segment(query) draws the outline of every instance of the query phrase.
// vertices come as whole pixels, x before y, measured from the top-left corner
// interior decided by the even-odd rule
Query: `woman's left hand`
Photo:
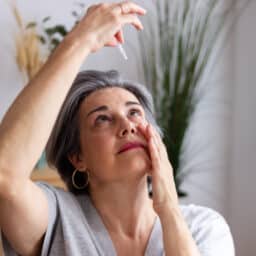
[[[148,150],[151,161],[151,167],[149,175],[153,178],[152,179],[153,207],[157,214],[161,214],[161,212],[168,208],[173,207],[178,207],[178,198],[174,180],[173,173],[173,169],[169,160],[166,148],[159,134],[152,125],[148,124],[145,126],[140,123],[139,128],[144,135],[147,140],[148,144]]]
[[[166,256],[171,255],[188,255],[199,256],[201,255],[183,216],[178,205],[178,197],[174,181],[173,173],[173,169],[168,158],[166,148],[159,134],[150,124],[144,125],[140,124],[138,127],[148,141],[148,149],[152,167],[151,166],[150,175],[152,176],[153,208],[160,218],[163,234],[164,251]]]

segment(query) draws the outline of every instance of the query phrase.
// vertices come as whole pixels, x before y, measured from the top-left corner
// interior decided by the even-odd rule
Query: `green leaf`
[[[78,13],[75,11],[73,11],[72,14],[74,17],[79,17]]]
[[[42,44],[46,44],[46,40],[43,36],[39,35],[38,38]]]
[[[85,8],[85,4],[81,2],[77,2],[76,4],[81,8]]]
[[[55,25],[57,26],[46,28],[45,30],[46,34],[51,37],[52,36],[56,34],[58,34],[62,36],[63,37],[65,37],[66,36],[68,32],[65,27],[66,26],[60,25]]]
[[[31,22],[26,25],[26,29],[28,29],[36,27],[37,23],[35,22]]]
[[[48,16],[46,17],[41,21],[44,23],[45,23],[51,19],[51,18],[52,17]]]
[[[56,38],[52,38],[51,41],[52,48],[54,49],[59,45],[60,41],[60,40]]]

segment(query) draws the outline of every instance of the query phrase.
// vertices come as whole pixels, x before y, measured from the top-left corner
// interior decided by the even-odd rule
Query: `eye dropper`
[[[122,45],[120,44],[118,44],[118,48],[121,54],[125,60],[128,60],[128,57]]]

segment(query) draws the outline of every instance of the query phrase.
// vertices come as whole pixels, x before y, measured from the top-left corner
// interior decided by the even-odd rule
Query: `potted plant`
[[[206,70],[216,59],[219,47],[222,46],[227,33],[243,8],[247,5],[249,1],[245,1],[238,9],[235,1],[211,0],[160,0],[154,1],[155,7],[155,13],[148,14],[144,31],[143,33],[139,34],[139,40],[142,64],[146,84],[151,90],[156,108],[157,119],[165,135],[163,139],[168,151],[168,155],[173,167],[175,183],[179,197],[186,196],[185,192],[180,189],[185,176],[180,167],[180,158],[184,145],[184,139],[187,130],[190,123],[190,119],[200,99],[200,95],[195,93],[203,81],[202,79]]]

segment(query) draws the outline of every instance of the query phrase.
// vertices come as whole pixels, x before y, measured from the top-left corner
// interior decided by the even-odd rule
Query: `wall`
[[[236,244],[237,256],[255,256],[256,228],[256,223],[255,219],[256,213],[255,196],[256,192],[255,187],[256,175],[255,166],[256,144],[256,138],[255,134],[256,128],[256,116],[255,112],[256,106],[256,83],[255,79],[256,65],[256,53],[255,49],[256,41],[256,31],[255,27],[256,17],[256,1],[251,1],[250,7],[246,9],[239,22],[233,37],[233,54],[230,59],[233,64],[233,68],[234,72],[233,76],[234,92],[233,104],[232,139],[233,144],[231,158],[229,189],[230,202],[229,207],[229,217]]]

